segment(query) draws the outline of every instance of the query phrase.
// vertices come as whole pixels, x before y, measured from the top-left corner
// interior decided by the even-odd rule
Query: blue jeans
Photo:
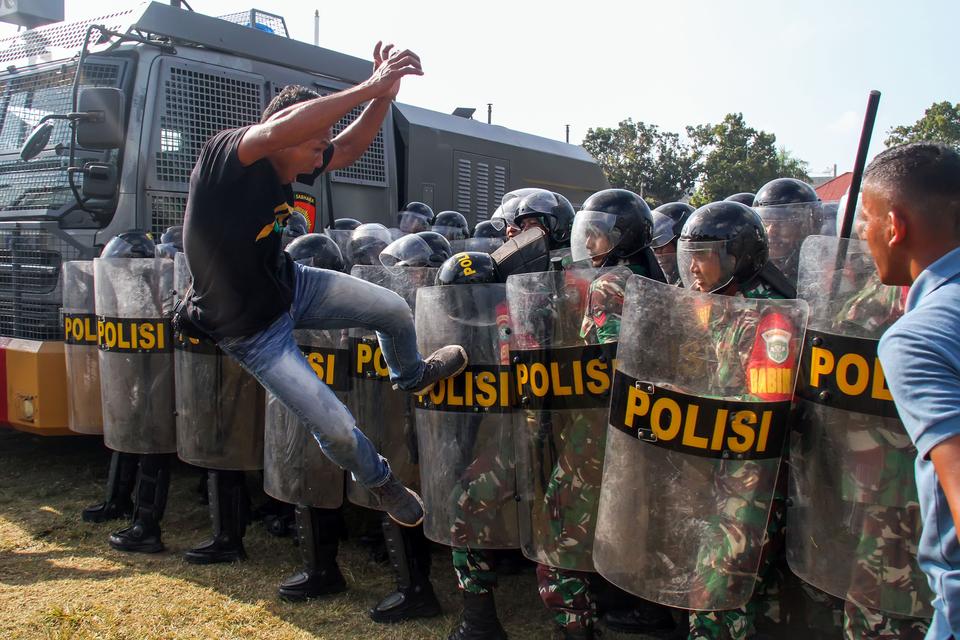
[[[375,487],[384,483],[390,475],[389,464],[357,426],[355,419],[330,388],[315,375],[292,336],[293,328],[314,329],[337,329],[361,327],[375,330],[392,380],[401,388],[411,388],[420,380],[424,365],[416,345],[416,337],[412,312],[402,297],[389,290],[345,274],[295,264],[295,292],[290,311],[282,314],[265,329],[247,336],[223,338],[217,345],[235,359],[290,410],[311,432],[326,455],[335,463],[352,473],[359,483],[367,487]]]

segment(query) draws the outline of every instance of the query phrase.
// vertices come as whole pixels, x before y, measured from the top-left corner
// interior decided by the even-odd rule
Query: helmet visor
[[[820,230],[816,218],[820,210],[820,202],[815,203],[798,203],[756,207],[755,209],[762,221],[768,238],[769,258],[788,278],[795,278],[797,273],[800,249],[805,238]]]
[[[473,252],[492,253],[504,243],[504,239],[496,237],[475,237],[451,242],[451,248],[455,253],[464,252]]]
[[[621,238],[621,230],[616,227],[618,216],[608,213],[597,211],[582,210],[575,215],[571,239],[571,256],[574,262],[601,257],[607,254],[618,245]]]
[[[424,214],[412,211],[403,210],[398,213],[398,228],[404,233],[416,233],[422,231],[426,231],[430,230],[431,220]]]
[[[677,221],[670,217],[658,211],[652,211],[654,223],[653,235],[650,247],[656,249],[667,244],[676,238],[679,234],[679,229],[677,229]]]
[[[734,276],[736,265],[736,257],[727,252],[727,241],[716,241],[694,242],[681,239],[678,243],[678,247],[676,257],[680,278],[685,288],[705,292],[712,292],[725,286]]]
[[[416,234],[404,236],[392,242],[380,253],[379,258],[382,265],[388,268],[419,267],[431,266],[431,257],[434,253],[428,243]]]

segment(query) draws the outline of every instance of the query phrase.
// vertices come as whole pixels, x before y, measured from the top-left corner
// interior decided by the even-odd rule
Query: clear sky
[[[775,133],[779,144],[810,164],[811,173],[820,174],[836,163],[840,172],[852,167],[868,92],[875,88],[883,92],[871,153],[879,152],[889,127],[914,122],[933,101],[960,102],[960,36],[960,3],[955,0],[847,0],[792,2],[777,0],[670,0],[666,2],[475,0],[468,2],[411,1],[317,2],[286,0],[248,0],[249,4],[219,0],[191,0],[195,10],[215,16],[255,7],[284,16],[292,37],[313,43],[315,9],[320,9],[320,46],[368,58],[377,39],[394,42],[421,54],[426,76],[405,81],[399,100],[448,113],[458,106],[477,107],[477,119],[486,119],[486,103],[493,103],[493,123],[561,140],[569,123],[572,142],[579,143],[589,127],[614,126],[627,116],[681,133],[685,125],[717,122],[728,112],[741,111],[749,125]],[[113,0],[95,3],[66,0],[67,20],[102,14],[130,4]],[[16,28],[0,26],[5,35]]]

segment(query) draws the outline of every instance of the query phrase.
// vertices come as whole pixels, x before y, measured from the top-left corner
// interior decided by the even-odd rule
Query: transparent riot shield
[[[174,384],[172,342],[169,321],[173,306],[173,261],[163,258],[96,258],[94,263],[101,391],[105,445],[114,450],[140,454],[171,453],[176,451],[176,430],[174,412]]]
[[[797,363],[807,312],[804,301],[762,300],[705,294],[633,276],[628,280],[611,401],[594,555],[595,568],[612,583],[643,598],[669,606],[693,610],[729,610],[745,605],[754,590],[786,437]]]
[[[505,284],[479,284],[430,287],[418,291],[416,322],[420,352],[427,353],[447,344],[461,344],[469,354],[469,366],[462,374],[437,384],[432,391],[417,400],[416,419],[421,469],[422,495],[426,508],[424,531],[429,539],[446,545],[479,549],[514,548],[519,546],[514,454],[511,432],[511,388],[507,356]]]
[[[903,312],[906,290],[881,285],[866,242],[813,235],[802,246],[799,274],[799,296],[808,301],[811,310],[797,388],[800,415],[790,441],[790,506],[788,511],[787,556],[790,567],[801,578],[825,592],[868,608],[904,616],[931,617],[931,595],[926,578],[915,562],[922,523],[914,473],[916,451],[898,417],[877,356],[877,343],[882,334]]]
[[[321,508],[336,508],[342,505],[344,493],[344,471],[325,455],[309,430],[274,395],[267,393],[264,457],[264,491],[269,495],[284,502]],[[339,330],[295,330],[293,335],[315,373],[345,402],[350,381],[347,373],[349,354],[345,333]]]
[[[64,346],[67,386],[68,425],[71,431],[84,434],[103,434],[103,422],[100,392],[100,376],[95,305],[94,270],[92,261],[71,261],[63,264],[63,297],[62,318],[64,330]]]
[[[507,279],[507,297],[510,314],[510,356],[519,403],[514,419],[522,551],[527,557],[539,563],[579,571],[595,571],[592,556],[606,433],[610,386],[617,347],[624,286],[631,272],[623,267],[603,271],[589,268],[515,275]]]
[[[351,379],[348,406],[355,418],[359,427],[389,462],[394,473],[405,485],[417,490],[420,479],[413,396],[407,392],[394,390],[375,333],[366,329],[357,328],[349,331],[349,375]],[[351,275],[394,291],[406,300],[412,309],[415,302],[417,289],[433,284],[438,270],[434,268],[393,268],[359,265],[352,268]],[[348,481],[347,497],[352,503],[375,509],[380,508],[375,497],[350,477]]]
[[[185,462],[204,468],[222,470],[260,470],[263,464],[263,440],[264,392],[259,383],[232,358],[220,350],[213,341],[174,336],[174,354],[177,442],[178,457]],[[175,255],[174,281],[177,294],[182,296],[191,284],[191,277],[184,252]]]

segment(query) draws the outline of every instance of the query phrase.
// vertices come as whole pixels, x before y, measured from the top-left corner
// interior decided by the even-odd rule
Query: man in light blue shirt
[[[901,418],[917,448],[916,474],[923,526],[917,557],[934,593],[934,617],[926,638],[935,640],[960,639],[960,542],[956,523],[960,517],[960,153],[947,145],[923,142],[892,148],[877,156],[865,173],[863,201],[863,232],[884,284],[910,286],[906,314],[884,333],[878,353]]]

